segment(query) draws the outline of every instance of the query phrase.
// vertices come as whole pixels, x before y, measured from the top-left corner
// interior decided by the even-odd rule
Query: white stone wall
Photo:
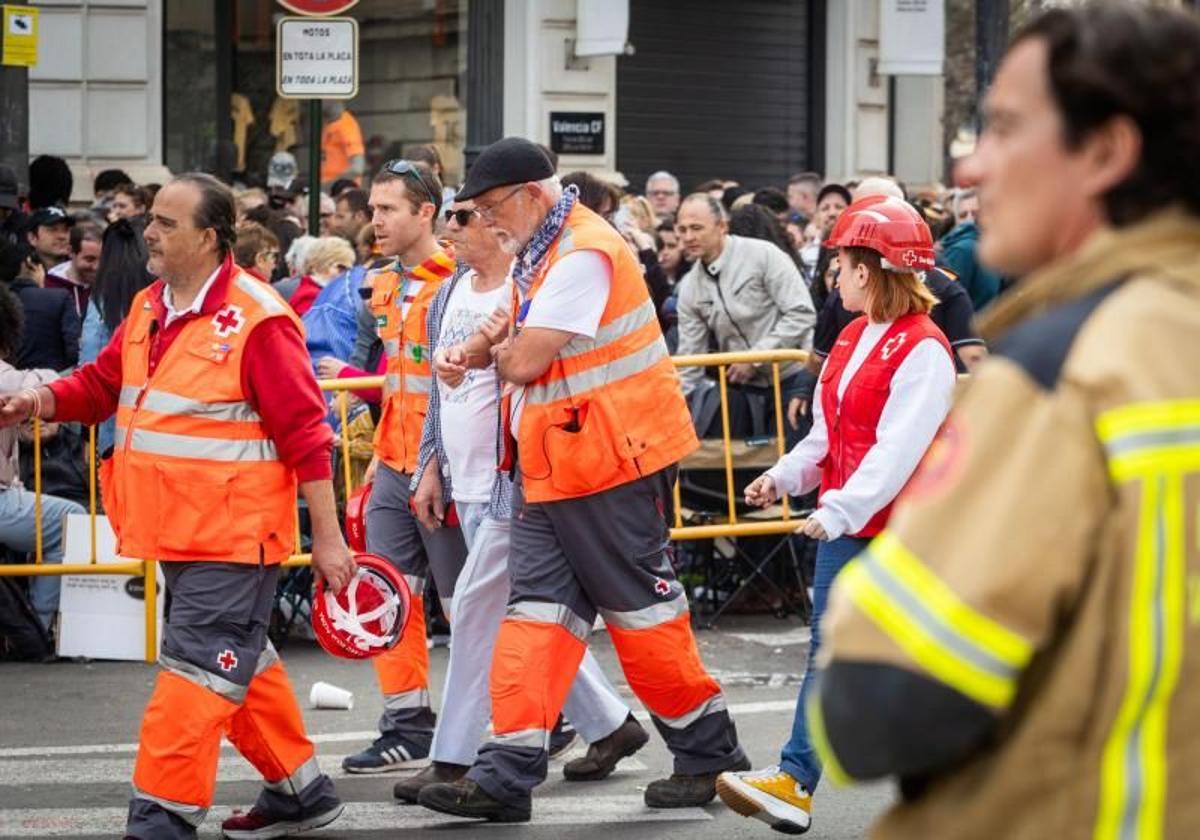
[[[943,102],[942,77],[897,77],[895,100],[889,104],[889,78],[876,72],[879,50],[880,0],[840,0],[828,3],[826,73],[826,176],[834,181],[888,172],[889,110],[895,108],[895,141],[891,172],[906,183],[915,186],[933,183],[941,178]]]
[[[559,172],[567,172],[582,169],[612,173],[615,169],[616,121],[616,56],[575,59],[571,45],[576,35],[575,24],[576,0],[523,0],[505,4],[504,135],[521,135],[540,143],[549,144],[549,114],[553,111],[605,113],[605,155],[560,155]]]
[[[40,16],[38,63],[29,72],[29,143],[31,156],[46,153],[65,157],[76,175],[74,200],[90,200],[93,174],[111,166],[121,167],[139,182],[160,181],[166,173],[162,166],[162,77],[161,54],[162,0],[39,0]]]

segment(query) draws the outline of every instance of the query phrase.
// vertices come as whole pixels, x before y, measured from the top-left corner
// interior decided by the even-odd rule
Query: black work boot
[[[506,823],[529,822],[531,814],[531,804],[528,796],[523,804],[515,805],[502,802],[492,797],[470,778],[463,778],[456,782],[428,784],[419,792],[418,801],[420,805],[432,810],[457,816]]]
[[[450,783],[460,780],[469,771],[469,766],[446,762],[433,761],[428,767],[416,774],[395,784],[393,791],[395,799],[404,803],[417,804],[420,791],[429,784]]]
[[[673,774],[667,779],[656,780],[648,785],[644,795],[644,802],[649,808],[673,808],[696,807],[704,805],[711,801],[716,795],[716,779],[723,772],[749,770],[751,765],[748,759],[744,757],[732,766],[710,773],[695,775]]]
[[[604,779],[611,774],[622,759],[632,755],[641,749],[649,740],[649,734],[630,714],[626,720],[611,734],[589,746],[586,755],[566,763],[563,768],[563,775],[567,781],[592,781]]]

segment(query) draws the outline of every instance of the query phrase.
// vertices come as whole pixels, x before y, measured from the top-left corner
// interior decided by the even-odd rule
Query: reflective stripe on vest
[[[278,461],[278,454],[275,444],[269,440],[233,440],[221,438],[210,438],[159,432],[137,428],[129,439],[127,451],[166,456],[225,462],[253,461],[257,462]],[[114,433],[114,447],[125,448],[128,431],[122,426],[117,426]]]
[[[664,339],[658,336],[652,343],[641,349],[606,364],[580,371],[546,383],[528,385],[525,392],[527,404],[546,404],[568,399],[604,385],[612,384],[642,372],[661,360],[669,358],[669,352]],[[595,350],[606,345],[597,345]]]
[[[615,319],[607,325],[599,327],[594,338],[576,335],[559,351],[559,358],[564,359],[579,355],[609,344],[640,328],[658,320],[652,300],[647,300],[633,310]]]
[[[235,422],[261,423],[262,417],[246,401],[228,402],[204,402],[157,389],[151,389],[144,392],[140,405],[137,402],[141,389],[126,385],[120,389],[119,406],[162,414],[196,417],[200,419]]]

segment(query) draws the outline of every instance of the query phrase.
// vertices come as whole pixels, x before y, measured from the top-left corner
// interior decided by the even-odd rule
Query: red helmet
[[[358,571],[347,587],[335,595],[321,583],[315,592],[312,611],[312,622],[317,641],[328,653],[342,658],[361,659],[373,657],[395,646],[401,638],[410,616],[411,595],[407,583],[391,564],[382,558],[371,554],[355,554]]]
[[[347,499],[345,517],[345,526],[347,543],[353,552],[366,552],[366,538],[365,515],[368,500],[373,487],[373,483],[366,483],[353,491]]]
[[[839,217],[828,239],[823,243],[825,248],[862,247],[874,250],[882,256],[884,268],[901,272],[933,269],[935,262],[932,236],[928,226],[917,210],[903,200],[889,196],[871,195],[853,202]]]

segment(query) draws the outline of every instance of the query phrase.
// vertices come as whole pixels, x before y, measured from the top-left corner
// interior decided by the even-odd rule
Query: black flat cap
[[[484,149],[471,168],[465,182],[454,198],[457,202],[474,198],[489,190],[502,186],[539,181],[554,175],[555,170],[547,156],[537,144],[520,137],[508,137],[495,142]]]

